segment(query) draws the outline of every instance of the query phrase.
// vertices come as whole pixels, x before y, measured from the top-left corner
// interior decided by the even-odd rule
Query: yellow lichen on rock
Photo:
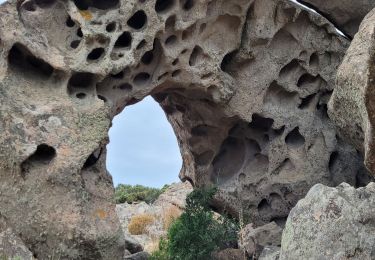
[[[88,21],[92,19],[93,16],[92,15],[90,11],[84,10],[79,10],[79,12],[84,19]]]

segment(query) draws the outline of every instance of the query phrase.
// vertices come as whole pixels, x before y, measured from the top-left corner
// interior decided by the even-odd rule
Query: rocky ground
[[[157,200],[153,203],[149,204],[142,202],[130,204],[126,203],[116,205],[116,211],[126,238],[129,240],[129,238],[140,244],[144,249],[146,251],[150,253],[156,249],[160,238],[166,235],[166,230],[168,225],[172,219],[180,215],[184,211],[186,197],[193,189],[189,182],[185,182],[183,183],[175,183],[170,185],[165,192],[161,194]],[[133,217],[144,215],[151,216],[153,220],[146,228],[144,232],[141,234],[136,235],[131,233],[128,228],[130,222]]]

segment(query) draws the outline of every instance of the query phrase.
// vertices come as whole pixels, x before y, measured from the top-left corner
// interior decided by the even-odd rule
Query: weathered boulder
[[[240,239],[239,241],[240,247],[246,251],[247,255],[257,258],[261,255],[265,248],[270,246],[279,247],[281,244],[282,228],[278,226],[274,221],[270,223],[259,227],[254,229],[252,225],[250,224],[245,227],[241,230],[239,235]]]
[[[347,184],[343,183],[336,188],[332,188],[319,184],[315,185],[308,193],[304,199],[300,200],[290,213],[282,237],[282,243],[280,255],[280,260],[319,259],[335,260],[344,259],[375,259],[375,237],[374,232],[375,200],[375,183],[370,183],[368,186],[356,189]]]
[[[375,73],[373,61],[375,57],[374,49],[375,47],[374,34],[375,24],[375,10],[372,10],[366,17],[363,22],[358,33],[353,40],[337,73],[336,87],[329,105],[329,114],[338,127],[340,133],[345,139],[349,141],[360,151],[365,153],[365,163],[368,169],[375,174],[375,153],[373,129],[375,122],[375,109],[374,107],[375,95],[373,90]]]
[[[302,0],[298,2],[308,4],[316,10],[320,12],[332,22],[341,30],[349,36],[353,37],[358,30],[360,24],[363,19],[375,6],[375,0],[328,0]]]
[[[339,137],[326,111],[326,106],[334,86],[335,73],[349,44],[347,40],[337,34],[331,23],[316,14],[310,13],[285,0],[216,0],[212,1],[170,0],[129,1],[119,0],[11,0],[0,6],[0,142],[0,213],[36,256],[44,260],[55,251],[62,258],[121,259],[124,251],[124,240],[113,202],[113,186],[111,177],[105,169],[105,147],[112,118],[127,106],[138,102],[150,94],[161,104],[178,138],[184,165],[179,176],[197,186],[216,184],[219,189],[215,202],[217,208],[235,214],[241,211],[257,226],[273,221],[283,223],[293,205],[317,182],[335,186],[344,181],[358,186],[366,183],[361,154]]]
[[[172,206],[174,206],[181,210],[185,209],[187,195],[193,191],[193,187],[192,186],[189,182],[181,182],[177,183],[174,183],[170,185],[169,186],[155,201],[152,206],[155,206],[165,210],[166,209]]]

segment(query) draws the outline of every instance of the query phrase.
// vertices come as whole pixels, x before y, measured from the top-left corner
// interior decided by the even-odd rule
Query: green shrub
[[[168,231],[167,240],[162,242],[159,246],[159,251],[155,252],[151,257],[152,260],[206,260],[211,258],[212,252],[218,249],[223,249],[231,246],[236,243],[237,239],[238,225],[232,220],[225,216],[215,219],[214,214],[210,207],[209,203],[217,190],[212,189],[197,189],[188,195],[186,201],[186,210],[178,219],[174,221]]]
[[[134,185],[136,186],[128,185],[121,184],[116,187],[115,192],[115,200],[117,204],[122,203],[126,203],[124,202],[131,203],[141,201],[143,201],[147,203],[153,203],[159,196],[162,193],[170,186],[166,185],[161,189],[154,188],[142,186],[143,185]]]

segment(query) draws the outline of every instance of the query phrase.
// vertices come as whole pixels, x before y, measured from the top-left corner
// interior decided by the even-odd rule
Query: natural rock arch
[[[312,185],[318,182],[334,186],[343,181],[361,186],[367,181],[361,155],[337,136],[334,126],[327,114],[327,104],[334,86],[334,74],[349,44],[348,40],[338,35],[332,25],[325,19],[284,0],[183,1],[173,0],[126,1],[12,0],[0,7],[0,129],[3,133],[0,137],[0,213],[36,256],[45,259],[55,252],[63,258],[76,259],[120,259],[123,249],[123,239],[111,199],[113,191],[111,178],[105,168],[105,147],[111,119],[125,107],[151,95],[160,103],[173,127],[179,142],[184,163],[179,177],[198,186],[215,184],[220,188],[214,205],[235,215],[240,211],[257,226],[274,220],[282,225],[290,210]]]

